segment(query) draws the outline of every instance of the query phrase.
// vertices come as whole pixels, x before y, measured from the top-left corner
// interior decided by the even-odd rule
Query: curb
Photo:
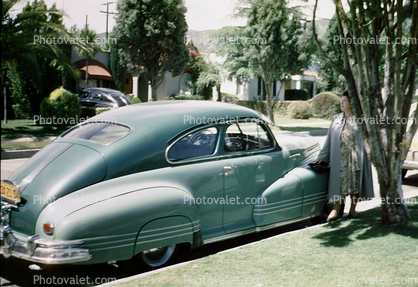
[[[30,150],[25,150],[7,151],[1,151],[1,160],[11,159],[26,158],[30,158],[37,153],[41,149],[34,149]]]

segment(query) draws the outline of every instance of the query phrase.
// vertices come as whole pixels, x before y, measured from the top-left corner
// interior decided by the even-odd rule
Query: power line
[[[100,5],[106,5],[107,7],[106,11],[100,11],[100,13],[105,13],[106,15],[106,40],[108,40],[108,20],[109,14],[112,14],[117,15],[118,13],[113,12],[109,12],[109,5],[114,3],[116,2],[108,2]]]

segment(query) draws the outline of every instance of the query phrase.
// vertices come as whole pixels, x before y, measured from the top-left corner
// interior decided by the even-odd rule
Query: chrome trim
[[[307,217],[299,218],[293,220],[285,221],[264,226],[260,227],[256,227],[241,231],[216,237],[203,240],[203,244],[208,244],[229,239],[230,239],[244,235],[263,231],[290,224],[300,222],[312,218],[321,214],[321,212],[318,212]]]
[[[79,248],[75,248],[72,246],[82,244],[83,240],[55,241],[42,239],[37,235],[28,236],[27,241],[17,239],[13,234],[10,226],[2,227],[1,231],[2,237],[0,248],[0,252],[5,258],[9,258],[11,256],[37,263],[50,264],[61,264],[72,263],[90,260],[92,256],[87,249]]]
[[[412,170],[414,169],[418,169],[418,161],[404,161],[403,166],[402,164],[402,169]]]

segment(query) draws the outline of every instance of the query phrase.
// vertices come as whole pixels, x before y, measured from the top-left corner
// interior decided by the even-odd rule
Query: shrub
[[[82,106],[81,118],[86,119],[92,117],[94,117],[96,114],[96,109],[93,107],[86,107]]]
[[[19,104],[14,104],[16,105],[12,105],[12,108],[14,113],[15,119],[30,119],[32,113],[29,107],[27,106],[23,106]]]
[[[239,101],[240,101],[238,97],[232,94],[228,93],[221,93],[222,97],[222,102],[232,103],[234,104],[238,102]]]
[[[236,104],[252,109],[257,111],[265,115],[267,114],[267,109],[266,102],[262,101],[247,101],[239,100],[241,101],[237,101]]]
[[[41,116],[45,118],[56,119],[51,121],[53,125],[62,126],[72,125],[77,123],[80,117],[81,113],[81,106],[78,97],[74,94],[67,90],[61,87],[51,92],[50,96],[42,101],[40,108]]]
[[[309,96],[307,90],[301,90],[291,89],[287,89],[289,90],[285,90],[285,100],[288,101],[292,101],[301,100],[299,101],[308,100],[309,98]]]
[[[309,119],[309,118],[312,114],[312,109],[310,104],[306,101],[295,101],[291,103],[290,103],[288,107],[288,111],[292,118],[297,119]]]
[[[165,100],[204,100],[204,97],[200,95],[194,95],[178,94],[174,94],[170,96]]]
[[[132,104],[142,103],[141,102],[141,100],[137,97],[133,97],[131,100]]]
[[[331,119],[335,114],[341,113],[340,104],[340,99],[337,95],[332,92],[325,92],[318,94],[314,97],[308,101],[312,108],[313,112],[316,117]]]
[[[291,101],[277,101],[274,108],[274,114],[276,114],[282,116],[287,115],[288,113],[288,106],[293,102]]]
[[[97,115],[110,110],[113,108],[107,107],[98,107],[96,108],[95,109],[95,115]]]

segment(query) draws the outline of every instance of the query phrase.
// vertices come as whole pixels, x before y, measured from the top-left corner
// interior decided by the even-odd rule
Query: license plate
[[[20,198],[20,194],[18,190],[16,189],[14,185],[3,181],[1,181],[1,196],[6,199],[13,202],[14,203],[19,203],[21,199]]]

